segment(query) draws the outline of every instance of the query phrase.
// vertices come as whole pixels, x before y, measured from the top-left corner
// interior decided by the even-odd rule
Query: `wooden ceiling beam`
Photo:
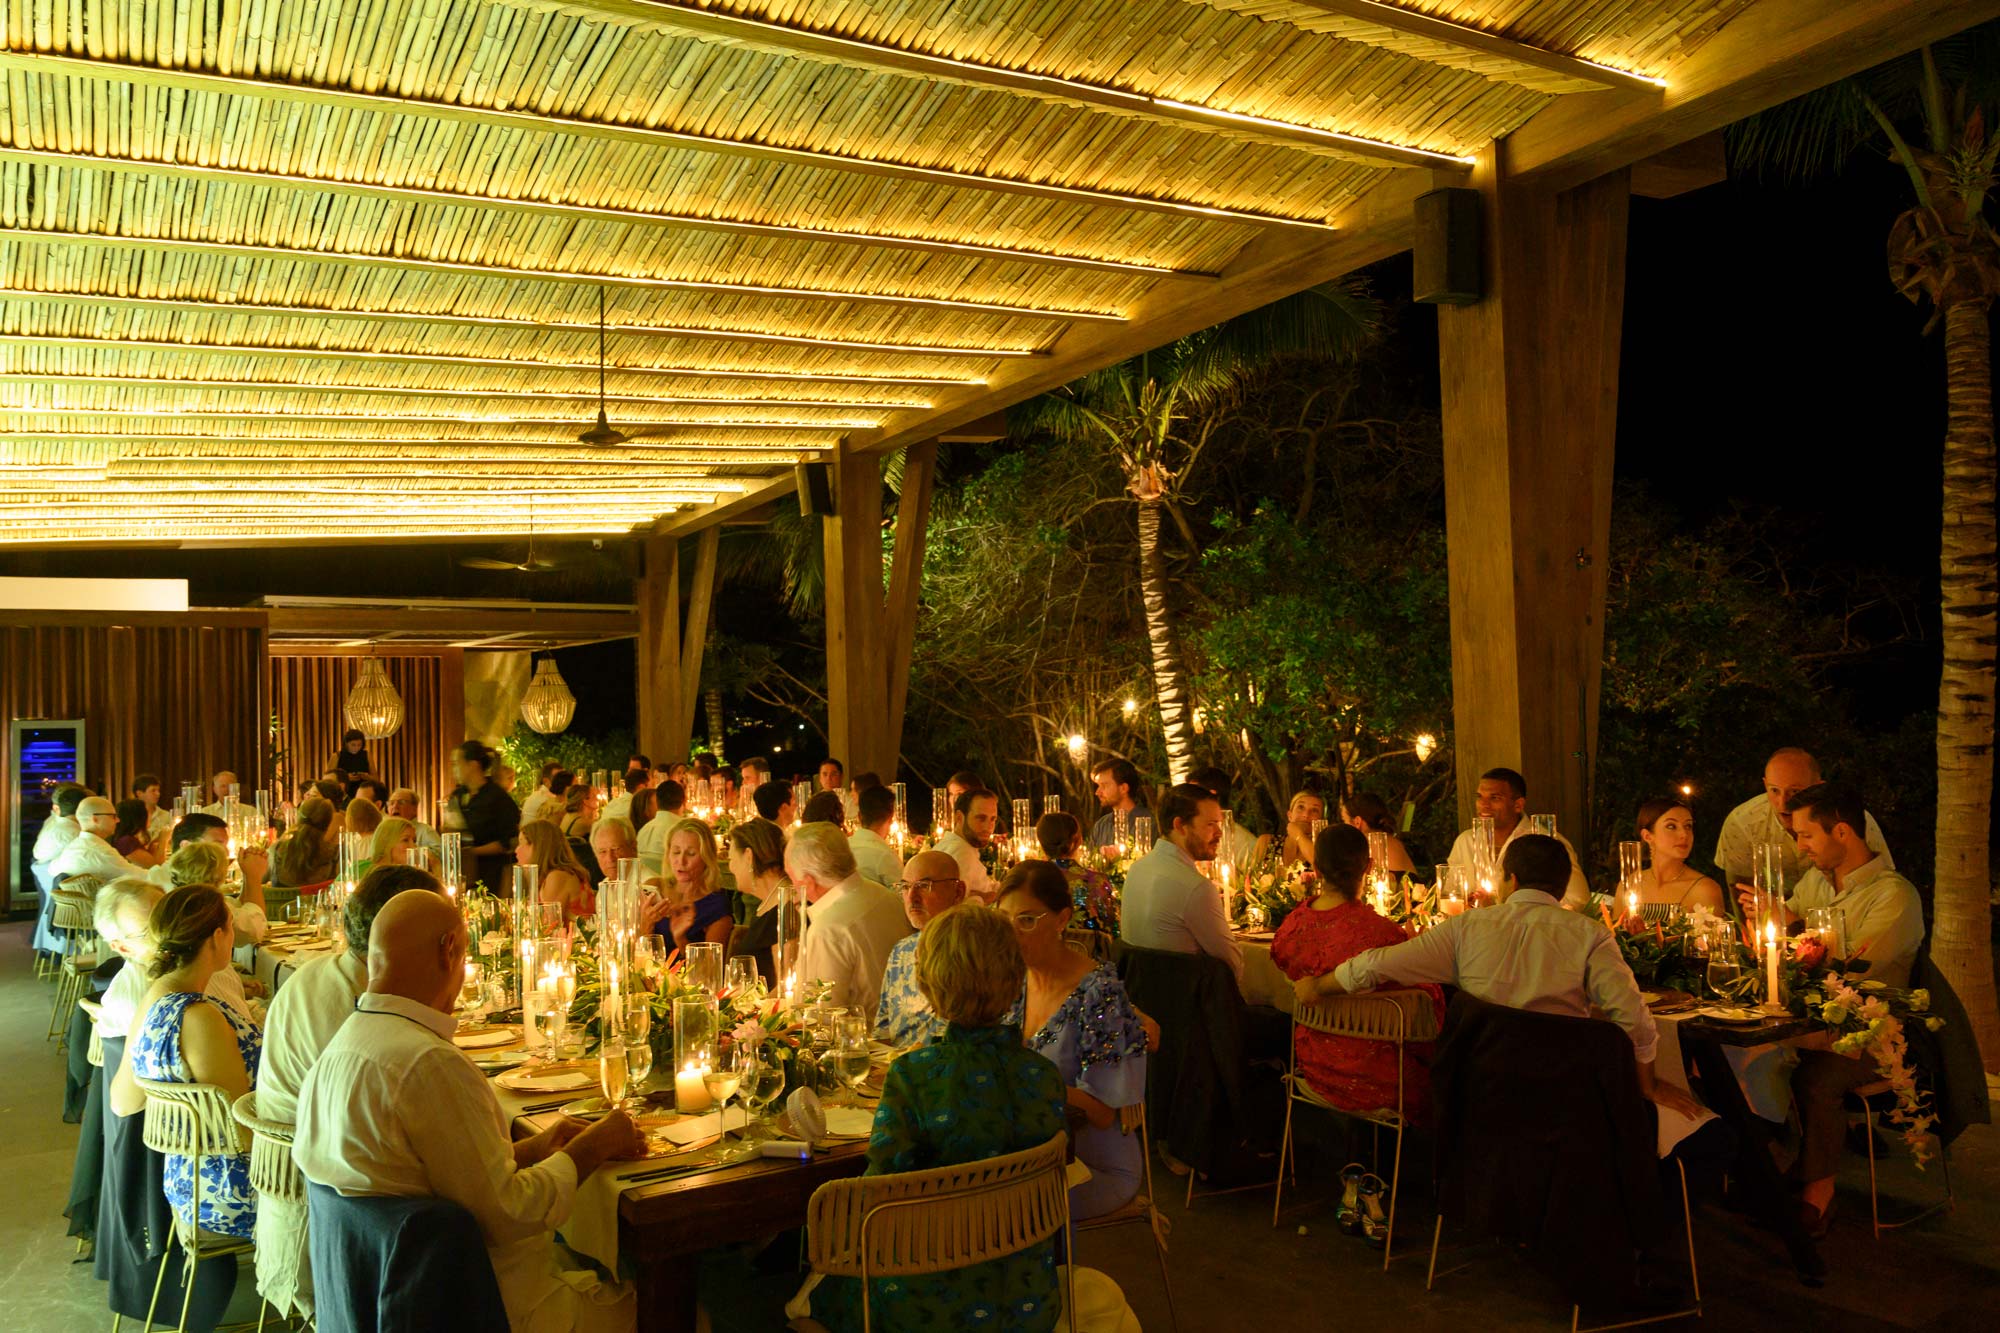
[[[637,633],[637,611],[569,611],[557,609],[522,609],[423,607],[308,607],[274,606],[266,609],[273,638],[325,637],[348,638],[394,632],[465,637],[490,634],[599,635],[608,638],[631,637]]]
[[[945,83],[1147,120],[1176,128],[1392,166],[1437,169],[1470,165],[1457,155],[1129,90],[891,46],[760,18],[657,0],[574,0],[568,7],[600,20],[659,29],[709,42],[760,50],[771,54],[936,83]]]
[[[891,306],[904,309],[941,310],[1009,318],[1045,319],[1063,322],[1122,322],[1122,315],[1111,310],[1049,309],[955,297],[908,295],[778,286],[700,279],[677,279],[502,265],[476,261],[425,259],[417,256],[372,254],[208,239],[57,230],[48,228],[0,226],[0,241],[186,253],[390,271],[504,279],[511,283],[538,283],[670,293]]]
[[[1356,22],[1335,34],[1341,39],[1397,51],[1424,60],[1418,51],[1433,45],[1481,57],[1496,57],[1521,69],[1559,75],[1583,88],[1614,89],[1659,95],[1660,80],[1543,48],[1480,29],[1376,0],[1292,0],[1297,4],[1333,17]],[[1417,39],[1413,44],[1369,37],[1368,28],[1380,29],[1386,37]]]
[[[699,133],[536,112],[465,105],[431,99],[292,84],[275,80],[113,62],[35,52],[0,51],[0,70],[53,78],[81,78],[262,99],[316,108],[337,108],[378,114],[420,116],[462,123],[747,158],[921,183],[1056,200],[1078,205],[1154,212],[1251,225],[1323,230],[1326,222],[1204,202],[1184,201],[1049,182],[1037,182],[870,159],[821,150],[772,145]]]
[[[607,206],[490,196],[430,187],[363,183],[311,175],[111,156],[96,152],[62,152],[0,145],[0,161],[266,188],[398,201],[408,204],[468,208],[530,216],[663,229],[692,230],[793,242],[850,244],[987,261],[999,261],[1197,282],[1214,281],[1211,274],[1116,259],[969,242],[909,237],[885,233],[780,225]]]
[[[376,364],[479,367],[547,374],[571,371],[588,376],[594,386],[597,362],[563,362],[416,352],[386,352],[352,348],[242,344],[114,337],[88,338],[0,331],[0,346],[46,347],[67,350],[142,351],[180,354],[286,358]],[[976,379],[927,376],[883,376],[739,368],[655,367],[609,364],[607,374],[616,375],[844,383],[889,386],[929,386],[984,382]]]
[[[596,333],[597,323],[522,319],[443,312],[217,301],[180,297],[159,297],[5,288],[0,290],[0,301],[73,304],[92,308],[209,312],[230,318],[255,317],[458,326],[479,328],[528,329],[566,333]],[[1048,355],[1041,349],[906,344],[729,329],[613,324],[606,326],[607,333],[623,337],[674,338],[845,350],[890,355],[970,358],[1030,358]],[[118,245],[117,239],[106,238],[103,244]]]

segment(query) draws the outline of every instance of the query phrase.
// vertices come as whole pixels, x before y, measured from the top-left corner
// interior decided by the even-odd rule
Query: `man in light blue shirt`
[[[1160,811],[1167,824],[1158,843],[1128,871],[1121,897],[1120,934],[1126,945],[1186,954],[1208,953],[1225,961],[1241,986],[1243,962],[1240,946],[1230,932],[1219,890],[1197,867],[1197,862],[1213,860],[1221,834],[1220,805],[1207,790],[1186,784],[1170,789]]]

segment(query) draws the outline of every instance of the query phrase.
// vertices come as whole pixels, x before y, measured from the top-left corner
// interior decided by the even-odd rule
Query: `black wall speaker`
[[[834,513],[830,466],[823,463],[801,463],[796,465],[796,488],[801,516],[808,517],[815,515],[829,516]]]
[[[1478,302],[1484,294],[1481,255],[1481,200],[1477,189],[1451,186],[1426,193],[1415,199],[1413,299],[1420,303],[1464,305]]]

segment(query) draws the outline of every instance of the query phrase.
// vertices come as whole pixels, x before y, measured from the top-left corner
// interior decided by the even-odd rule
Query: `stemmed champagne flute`
[[[727,1101],[737,1092],[741,1080],[744,1053],[737,1043],[732,1043],[717,1050],[711,1062],[702,1072],[703,1083],[716,1105],[719,1134],[727,1131],[726,1116]]]
[[[624,1027],[623,1036],[632,1102],[635,1106],[642,1100],[639,1091],[652,1071],[654,1055],[651,1043],[652,1013],[648,997],[640,994],[625,998]]]
[[[629,1073],[625,1026],[618,1006],[607,1006],[601,1018],[601,1038],[599,1050],[599,1066],[600,1082],[607,1110],[618,1108],[624,1100],[628,1087]]]

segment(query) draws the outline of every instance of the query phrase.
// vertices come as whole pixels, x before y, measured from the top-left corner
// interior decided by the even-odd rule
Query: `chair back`
[[[1297,1005],[1294,1014],[1296,1024],[1328,1035],[1397,1043],[1433,1040],[1437,1035],[1436,1008],[1429,993],[1413,988],[1331,996],[1311,1004]]]
[[[145,1095],[143,1139],[147,1147],[162,1154],[195,1157],[236,1155],[240,1150],[229,1094],[217,1085],[160,1081],[135,1076],[134,1082]]]
[[[65,881],[52,895],[50,927],[57,930],[95,934],[94,913],[94,893],[82,891],[73,887],[86,881],[97,884],[95,877],[77,876]]]
[[[1108,932],[1082,927],[1071,926],[1063,931],[1065,942],[1099,962],[1113,961],[1113,948],[1112,939]]]
[[[295,1128],[292,1123],[260,1117],[256,1111],[256,1095],[254,1091],[237,1099],[231,1108],[234,1122],[253,1133],[249,1167],[250,1183],[260,1196],[267,1196],[305,1208],[308,1203],[305,1180],[296,1167],[292,1155]]]
[[[92,1026],[87,1051],[87,1060],[90,1065],[101,1069],[104,1065],[104,1056],[102,1042],[98,1027],[102,1015],[101,1004],[96,1000],[89,998],[81,998],[77,1003],[89,1018]]]
[[[311,1182],[307,1187],[309,1256],[313,1279],[314,1321],[319,1333],[433,1333],[440,1329],[508,1329],[509,1323],[487,1248],[476,1221],[464,1207],[440,1198],[344,1196],[326,1186]]]
[[[1069,1219],[1065,1158],[1066,1134],[1060,1133],[1038,1147],[990,1159],[924,1171],[860,1177],[823,1183],[813,1194],[808,1209],[808,1259],[814,1270],[825,1274],[866,1278],[942,1273],[1014,1254],[1066,1231]]]

